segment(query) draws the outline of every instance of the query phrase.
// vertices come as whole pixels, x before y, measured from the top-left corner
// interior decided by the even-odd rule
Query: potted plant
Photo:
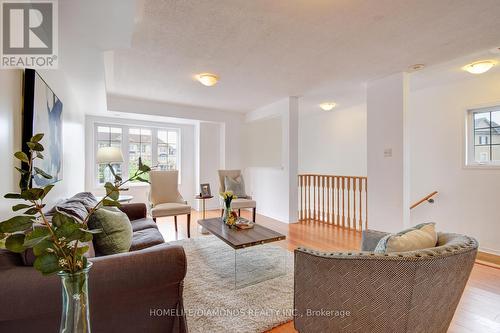
[[[61,277],[63,304],[60,332],[90,332],[88,293],[88,274],[92,265],[85,256],[89,249],[85,243],[92,241],[93,235],[101,230],[89,230],[88,223],[90,216],[97,210],[103,206],[119,206],[118,199],[124,184],[134,180],[147,182],[142,176],[150,171],[150,167],[144,165],[139,158],[139,167],[133,176],[124,181],[114,171],[110,165],[116,183],[107,182],[104,186],[107,194],[88,212],[86,219],[82,220],[58,211],[50,218],[44,214],[44,200],[55,185],[51,184],[41,188],[33,187],[32,179],[37,176],[49,179],[53,177],[34,165],[35,159],[43,159],[44,146],[40,143],[44,135],[36,134],[26,144],[29,149],[28,154],[20,151],[14,154],[15,158],[26,164],[26,168],[16,168],[20,173],[19,193],[6,193],[5,198],[23,201],[13,206],[12,210],[21,214],[7,220],[0,222],[0,246],[10,251],[20,253],[31,248],[36,258],[33,267],[45,275],[57,273]]]

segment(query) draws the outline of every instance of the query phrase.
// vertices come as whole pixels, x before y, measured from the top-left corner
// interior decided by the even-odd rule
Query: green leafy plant
[[[29,154],[20,151],[15,153],[14,157],[27,165],[26,168],[15,167],[21,175],[19,185],[20,193],[7,193],[4,198],[24,201],[13,206],[12,210],[21,214],[4,221],[0,222],[0,245],[10,251],[20,253],[31,247],[35,256],[34,267],[43,274],[50,274],[61,271],[72,273],[78,272],[87,266],[87,260],[84,254],[90,249],[85,243],[92,241],[93,235],[101,230],[89,230],[88,225],[89,219],[94,212],[103,206],[120,206],[118,199],[124,185],[133,180],[148,182],[144,177],[152,169],[139,159],[138,169],[129,179],[125,180],[118,176],[109,164],[116,183],[107,182],[104,186],[107,194],[87,213],[86,219],[82,220],[58,211],[50,218],[44,214],[44,199],[54,186],[53,183],[42,188],[32,187],[34,177],[52,178],[53,177],[34,165],[35,159],[43,159],[44,146],[39,142],[43,139],[44,134],[36,134],[26,144],[29,149]]]

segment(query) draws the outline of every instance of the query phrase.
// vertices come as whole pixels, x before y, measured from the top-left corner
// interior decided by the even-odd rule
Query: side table
[[[213,198],[213,196],[202,196],[198,195],[194,198],[198,200],[202,200],[202,218],[203,220],[206,219],[206,207],[205,202],[208,198],[209,199]],[[201,227],[201,233],[204,234],[209,234],[209,232],[203,227]]]

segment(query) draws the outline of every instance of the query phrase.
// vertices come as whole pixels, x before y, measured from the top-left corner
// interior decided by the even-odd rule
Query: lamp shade
[[[122,153],[120,148],[116,147],[102,147],[98,149],[96,159],[96,163],[119,163],[124,161]]]

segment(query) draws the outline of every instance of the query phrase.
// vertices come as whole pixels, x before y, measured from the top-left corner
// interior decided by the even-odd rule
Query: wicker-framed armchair
[[[476,240],[467,236],[448,233],[438,233],[438,243],[436,247],[417,251],[382,254],[376,254],[372,252],[378,242],[386,233],[366,229],[363,233],[362,250],[343,253],[325,253],[300,248],[295,251],[295,282],[294,299],[296,314],[294,321],[295,328],[301,333],[316,332],[390,332],[446,333],[471,272],[476,256],[478,245]]]

